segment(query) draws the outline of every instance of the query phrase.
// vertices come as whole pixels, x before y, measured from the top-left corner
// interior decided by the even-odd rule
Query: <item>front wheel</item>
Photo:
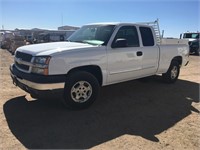
[[[96,99],[98,95],[99,91],[99,83],[97,79],[90,73],[83,71],[78,71],[68,75],[67,78],[65,85],[64,92],[64,97],[63,101],[66,106],[72,108],[79,109],[83,109],[89,107]]]
[[[180,66],[178,62],[176,61],[172,61],[170,66],[167,72],[163,74],[162,73],[163,80],[167,83],[172,83],[176,82],[176,81],[178,78],[180,71]]]

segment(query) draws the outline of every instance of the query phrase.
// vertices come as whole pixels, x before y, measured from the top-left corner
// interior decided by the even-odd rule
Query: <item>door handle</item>
[[[138,51],[136,54],[138,55],[136,56],[142,56],[143,54],[143,52],[142,51]]]

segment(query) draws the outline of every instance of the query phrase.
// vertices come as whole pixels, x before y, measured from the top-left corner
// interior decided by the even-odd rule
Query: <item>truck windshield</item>
[[[185,33],[183,37],[184,38],[188,38],[199,39],[199,33]]]
[[[115,25],[86,25],[81,28],[69,37],[67,40],[71,42],[77,42],[86,43],[94,45],[106,45],[112,34],[114,29]]]

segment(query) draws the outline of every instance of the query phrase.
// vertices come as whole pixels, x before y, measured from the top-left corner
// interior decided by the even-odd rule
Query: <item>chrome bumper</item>
[[[48,90],[64,89],[65,84],[65,80],[64,77],[60,76],[54,77],[46,76],[42,76],[32,75],[18,71],[14,65],[11,65],[10,68],[10,73],[11,77],[13,80],[13,84],[14,84],[19,87],[24,89],[28,91],[28,89],[39,90],[41,91]]]
[[[14,83],[17,87],[20,82],[22,84],[29,87],[30,88],[37,90],[49,90],[62,89],[64,88],[64,84],[66,83],[48,83],[50,84],[46,83],[45,84],[43,83],[36,83],[23,79],[21,79],[17,77],[11,73],[11,76],[13,80],[13,85]]]

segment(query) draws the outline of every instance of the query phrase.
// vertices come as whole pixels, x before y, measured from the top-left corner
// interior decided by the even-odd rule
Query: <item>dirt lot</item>
[[[200,67],[200,57],[196,56],[191,56],[189,65],[181,69],[181,74],[179,79],[175,84],[171,85],[162,83],[159,76],[152,79],[146,82],[137,81],[137,80],[120,84],[109,86],[102,89],[98,99],[89,109],[78,111],[73,111],[65,109],[59,101],[39,100],[34,100],[21,90],[13,85],[9,73],[9,66],[13,61],[13,57],[9,52],[0,49],[0,126],[0,149],[57,149],[61,148],[66,149],[132,149],[191,149],[200,149],[200,123],[199,112],[200,108],[199,99]]]

